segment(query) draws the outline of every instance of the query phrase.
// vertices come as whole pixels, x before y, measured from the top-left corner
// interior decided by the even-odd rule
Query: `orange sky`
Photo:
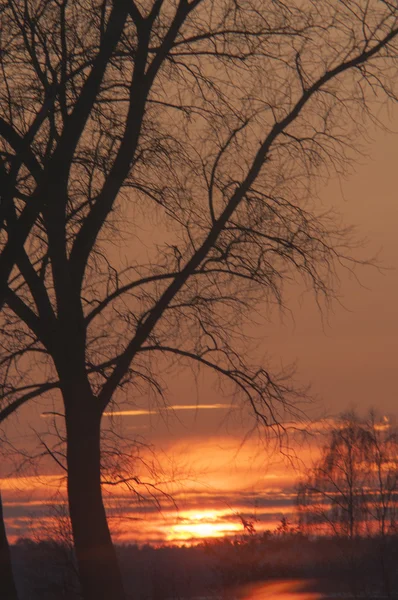
[[[232,436],[219,436],[206,439],[202,436],[182,439],[178,442],[170,445],[157,457],[162,464],[163,470],[155,479],[145,468],[138,468],[141,480],[157,488],[141,486],[136,489],[146,496],[139,501],[132,491],[123,486],[116,488],[105,486],[104,494],[115,533],[115,539],[120,542],[133,541],[159,543],[180,543],[206,537],[215,537],[244,533],[241,517],[253,519],[257,530],[274,529],[279,523],[282,515],[291,513],[294,500],[294,489],[297,473],[294,468],[276,454],[272,457],[259,447],[257,439],[249,440],[237,451],[242,439]],[[14,540],[25,534],[34,535],[37,531],[41,532],[52,522],[53,506],[62,503],[65,497],[65,480],[49,474],[39,477],[10,478],[2,481],[5,511],[10,539]]]
[[[314,416],[332,415],[353,406],[363,411],[374,405],[381,413],[396,413],[398,358],[398,204],[397,193],[398,137],[378,131],[374,135],[374,141],[368,148],[370,157],[357,166],[355,173],[343,183],[331,182],[321,194],[325,207],[333,205],[343,213],[345,222],[356,226],[360,238],[369,239],[358,252],[360,259],[377,254],[380,266],[386,269],[381,273],[373,268],[362,268],[358,273],[362,286],[345,273],[341,273],[340,305],[337,301],[323,319],[310,296],[298,296],[297,291],[290,290],[293,316],[274,314],[272,323],[256,331],[260,352],[268,353],[272,364],[279,366],[296,362],[298,381],[312,384],[312,392],[319,400],[310,410]],[[243,531],[237,513],[252,514],[258,519],[257,528],[263,529],[277,525],[282,514],[291,512],[296,472],[275,455],[269,457],[254,435],[241,445],[247,432],[253,424],[248,414],[230,408],[231,398],[222,397],[211,379],[204,374],[195,382],[188,372],[168,380],[169,397],[172,405],[183,405],[185,409],[159,413],[143,399],[142,407],[133,407],[144,412],[117,417],[131,436],[143,436],[154,444],[164,469],[164,479],[176,477],[177,483],[166,483],[165,491],[174,494],[180,510],[175,512],[165,498],[161,498],[161,511],[152,503],[137,503],[133,493],[122,492],[114,502],[113,511],[124,517],[117,529],[120,540],[181,542],[191,536],[218,535]],[[46,513],[45,504],[54,493],[54,479],[46,479],[54,467],[46,465],[46,476],[39,482],[35,479],[2,482],[8,530],[12,538],[26,534],[29,522],[35,522],[35,516]],[[45,421],[40,415],[48,406],[44,403],[24,409],[6,425],[9,436],[17,442],[21,434],[28,449]],[[309,463],[309,446],[296,450]],[[199,410],[188,409],[194,404],[213,405]],[[398,130],[398,116],[391,126]]]

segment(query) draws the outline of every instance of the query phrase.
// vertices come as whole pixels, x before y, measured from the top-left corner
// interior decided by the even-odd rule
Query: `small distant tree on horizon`
[[[303,480],[298,485],[297,503],[299,528],[303,533],[341,537],[351,542],[350,560],[355,561],[355,541],[360,538],[373,537],[379,546],[379,556],[384,592],[390,598],[390,571],[388,567],[388,539],[397,536],[398,494],[398,430],[393,420],[387,417],[378,417],[374,411],[370,411],[366,417],[360,418],[356,412],[352,411],[341,415],[327,435],[328,439],[323,447],[321,456]]]
[[[300,531],[300,529],[290,521],[288,517],[284,516],[282,516],[279,524],[276,528],[275,530],[275,534],[279,536],[289,536],[298,534]]]
[[[395,534],[398,503],[398,431],[393,421],[386,417],[380,418],[371,410],[366,418],[360,418],[356,412],[342,413],[327,435],[328,439],[323,447],[321,458],[317,460],[306,478],[299,482],[297,501],[300,526],[304,531],[342,536],[353,539],[358,536]]]

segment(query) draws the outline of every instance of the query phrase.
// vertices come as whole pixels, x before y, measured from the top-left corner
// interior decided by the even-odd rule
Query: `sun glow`
[[[295,494],[292,490],[295,474],[287,470],[284,464],[274,464],[267,470],[263,456],[257,450],[256,441],[249,442],[236,453],[240,438],[212,438],[206,439],[184,440],[167,446],[167,452],[159,454],[166,481],[173,480],[164,487],[179,508],[162,498],[161,512],[156,510],[151,496],[137,504],[131,489],[124,485],[104,485],[104,498],[110,508],[110,526],[118,543],[195,545],[206,539],[218,539],[246,535],[240,515],[250,516],[255,511],[255,529],[259,533],[277,526],[283,513],[289,515],[295,500]],[[33,530],[30,524],[33,515],[38,529],[46,516],[51,505],[66,502],[66,478],[55,475],[43,475],[39,477],[20,477],[0,479],[9,537],[13,542],[19,537],[29,536]],[[143,470],[138,474],[150,485],[157,485],[157,480],[152,478],[152,473]],[[183,475],[180,482],[178,477],[173,479],[180,468]],[[148,465],[153,460],[148,454]],[[186,471],[190,479],[185,480]]]
[[[200,542],[201,540],[219,538],[238,533],[242,528],[241,524],[232,521],[232,516],[225,511],[186,511],[180,515],[179,522],[172,526],[167,536],[168,541],[179,542]]]

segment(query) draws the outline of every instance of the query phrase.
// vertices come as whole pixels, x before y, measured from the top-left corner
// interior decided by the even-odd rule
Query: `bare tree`
[[[321,455],[307,477],[299,484],[298,503],[302,527],[308,526],[310,530],[353,538],[359,535],[375,535],[384,538],[389,534],[395,533],[398,495],[398,441],[396,428],[387,417],[377,418],[372,410],[367,419],[362,419],[354,412],[344,413],[337,421],[335,426],[330,432]]]
[[[298,505],[300,512],[300,521],[301,527],[308,527],[317,531],[347,537],[351,540],[361,534],[366,523],[367,512],[366,507],[366,493],[369,482],[370,452],[371,436],[355,412],[342,415],[330,433],[330,438],[324,446],[321,459],[317,462],[306,480],[299,484]]]
[[[368,486],[367,509],[371,536],[376,534],[379,545],[379,556],[384,595],[391,598],[391,577],[389,540],[397,534],[398,500],[398,431],[394,422],[389,417],[378,418],[375,412],[371,411],[367,420],[366,425],[371,437],[370,474]]]
[[[298,416],[297,394],[284,376],[272,375],[249,356],[250,341],[243,334],[252,309],[275,303],[283,305],[283,282],[302,278],[321,300],[333,294],[338,263],[349,264],[347,235],[339,222],[317,210],[314,176],[345,171],[372,116],[372,98],[395,100],[394,83],[397,53],[398,9],[390,2],[309,0],[305,5],[267,0],[142,0],[8,0],[1,6],[0,115],[2,198],[2,272],[7,279],[2,320],[1,358],[2,420],[26,402],[49,393],[60,394],[65,410],[69,508],[84,599],[123,599],[124,591],[101,497],[100,428],[102,415],[112,402],[132,401],[149,387],[158,394],[163,392],[156,361],[172,360],[214,371],[249,404],[260,424],[281,427],[287,415]]]
[[[355,541],[361,536],[371,536],[379,546],[379,553],[382,581],[385,594],[390,598],[390,570],[387,565],[389,561],[388,540],[392,535],[396,535],[396,518],[398,506],[398,440],[396,426],[386,417],[379,419],[372,410],[367,419],[361,419],[353,412],[342,415],[330,433],[329,438],[323,449],[322,455],[308,475],[299,485],[297,501],[301,531],[346,537],[350,542],[349,549],[354,573],[355,567]]]
[[[383,538],[392,533],[396,533],[398,501],[398,431],[396,425],[392,419],[386,416],[379,418],[375,412],[371,411],[365,423],[366,428],[370,435],[370,457],[369,482],[368,486],[373,492],[368,499],[367,505],[371,524],[377,528],[372,531]]]

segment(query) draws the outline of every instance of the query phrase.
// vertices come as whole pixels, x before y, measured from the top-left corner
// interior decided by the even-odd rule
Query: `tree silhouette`
[[[8,0],[1,6],[0,109],[2,253],[0,263],[3,296],[1,362],[2,401],[0,422],[26,402],[50,393],[63,400],[66,432],[69,506],[83,595],[86,600],[124,599],[123,587],[101,497],[100,426],[103,413],[114,402],[146,394],[148,385],[155,393],[163,393],[156,362],[167,360],[196,364],[219,375],[247,402],[261,425],[281,427],[287,415],[297,415],[299,396],[284,375],[272,374],[250,356],[250,338],[244,334],[252,310],[272,303],[283,304],[283,282],[301,277],[321,298],[333,295],[337,263],[349,264],[347,233],[332,217],[317,210],[313,176],[344,171],[356,153],[356,143],[370,122],[372,96],[395,99],[393,88],[397,57],[398,9],[388,2],[350,2],[310,1],[304,6],[279,1],[189,0]]]
[[[323,448],[321,458],[317,461],[307,477],[299,484],[298,503],[300,511],[301,525],[315,530],[353,538],[359,535],[378,535],[382,537],[395,532],[395,528],[398,493],[398,442],[396,426],[387,418],[378,419],[372,411],[366,419],[362,419],[354,412],[342,414],[329,434],[329,438]]]
[[[371,439],[369,434],[358,417],[353,412],[342,416],[330,433],[330,438],[324,447],[321,459],[317,462],[307,479],[299,485],[298,504],[301,511],[301,526],[306,525],[321,529],[325,533],[332,533],[336,535],[342,535],[352,539],[361,533],[366,517],[366,488],[368,484],[370,447]]]
[[[351,559],[355,563],[355,548],[353,542],[361,536],[372,536],[379,545],[379,556],[384,592],[390,598],[390,575],[388,567],[388,538],[396,534],[396,520],[398,504],[398,438],[396,426],[386,417],[379,419],[372,410],[366,419],[362,419],[354,412],[343,414],[329,434],[329,439],[323,448],[322,455],[304,480],[300,482],[297,500],[301,530],[344,537],[350,541]]]
[[[14,579],[12,567],[8,542],[5,529],[3,513],[3,507],[2,498],[0,492],[0,587],[1,597],[5,600],[18,600],[18,597]]]

